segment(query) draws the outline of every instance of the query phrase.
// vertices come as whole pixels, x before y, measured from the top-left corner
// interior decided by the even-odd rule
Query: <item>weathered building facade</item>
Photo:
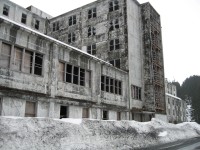
[[[140,4],[135,0],[99,0],[79,8],[56,17],[53,17],[32,6],[25,9],[9,1],[2,0],[0,10],[1,14],[0,29],[1,48],[0,53],[0,81],[1,115],[8,115],[48,117],[62,118],[63,117],[105,119],[132,119],[140,121],[147,121],[157,114],[165,115],[165,99],[163,53],[162,46],[160,18],[158,14],[149,3]]]
[[[166,110],[168,121],[171,123],[176,123],[185,122],[186,120],[186,111],[187,105],[186,101],[182,100],[181,98],[177,97],[177,90],[175,85],[170,82],[166,79],[165,82],[166,99]]]

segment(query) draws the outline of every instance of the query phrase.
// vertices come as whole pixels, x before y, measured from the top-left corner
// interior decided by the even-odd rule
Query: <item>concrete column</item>
[[[51,100],[50,99],[49,106],[49,116],[50,118],[54,118],[54,102]]]

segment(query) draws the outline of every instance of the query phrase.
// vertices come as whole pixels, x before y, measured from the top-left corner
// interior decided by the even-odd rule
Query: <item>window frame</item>
[[[2,14],[5,16],[9,16],[10,6],[9,6],[5,4],[4,3],[3,10]]]
[[[108,76],[102,75],[101,76],[101,91],[107,92],[112,94],[121,95],[121,96],[123,95],[122,92],[122,81],[118,80]],[[112,83],[113,81],[113,85]]]
[[[112,51],[119,50],[120,48],[120,43],[119,39],[112,39],[111,41],[110,39],[109,46],[109,50]]]
[[[115,59],[108,62],[113,65],[115,67],[120,69],[121,67],[121,59]],[[119,61],[119,62],[118,63],[118,61]]]
[[[37,30],[39,30],[40,22],[39,20],[35,19],[34,22],[34,28]]]
[[[72,32],[68,34],[68,43],[72,43],[76,41],[76,34],[73,32]]]
[[[96,28],[94,27],[89,26],[88,29],[88,37],[95,36],[96,34]]]
[[[87,53],[91,54],[92,55],[96,55],[96,44],[91,44],[93,45],[88,45],[87,48]]]
[[[69,16],[68,21],[68,25],[71,26],[76,25],[77,21],[76,15],[71,15],[73,16]]]
[[[119,20],[117,19],[112,20],[110,22],[110,26],[109,31],[113,31],[119,29]]]
[[[52,23],[53,28],[52,26],[53,33],[54,32],[60,30],[60,25],[59,21],[56,21]]]
[[[131,86],[131,97],[134,99],[138,100],[142,100],[142,95],[141,97],[142,93],[142,88],[138,86],[132,85]]]
[[[114,11],[119,10],[119,1],[117,0],[112,0],[114,1],[110,1],[109,4],[109,12],[113,12]]]
[[[97,16],[97,8],[95,7],[88,10],[88,19],[96,18]]]
[[[26,24],[27,22],[27,14],[23,13],[22,12],[21,19],[21,23]]]
[[[65,80],[62,80],[59,78],[60,83],[61,82],[68,83],[84,87],[91,88],[91,71],[80,67],[78,66],[73,65],[69,63],[65,62],[61,60],[59,60],[59,67],[61,63],[62,64],[64,65],[64,70],[62,71],[59,69],[59,77],[61,73],[62,73],[63,77],[61,78]],[[89,76],[88,81],[85,79],[87,79],[86,76],[88,72]],[[79,69],[78,70],[78,73],[75,73],[75,68]],[[78,82],[75,82],[75,78],[74,78],[75,76],[78,80]],[[68,66],[72,67],[68,70],[69,67]],[[87,81],[88,83],[88,84],[86,83]],[[68,80],[69,79],[71,80]],[[88,86],[90,87],[87,87]]]

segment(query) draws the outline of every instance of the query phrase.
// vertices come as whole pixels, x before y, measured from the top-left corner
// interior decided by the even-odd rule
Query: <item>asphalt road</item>
[[[195,137],[197,138],[188,139],[180,141],[170,143],[159,145],[146,148],[142,148],[139,150],[200,150],[200,137]]]

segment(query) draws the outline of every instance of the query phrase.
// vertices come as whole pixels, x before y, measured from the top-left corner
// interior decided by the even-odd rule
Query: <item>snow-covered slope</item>
[[[71,119],[65,119],[35,118],[28,118],[6,117],[0,117],[0,150],[14,150],[18,149],[23,150],[35,150],[33,149],[42,150],[76,150],[80,149],[103,150],[124,150],[147,146],[160,143],[164,143],[186,138],[190,138],[200,136],[200,126],[196,123],[184,123],[176,125],[163,122],[159,120],[153,119],[149,122],[123,121],[105,121],[93,120]]]

